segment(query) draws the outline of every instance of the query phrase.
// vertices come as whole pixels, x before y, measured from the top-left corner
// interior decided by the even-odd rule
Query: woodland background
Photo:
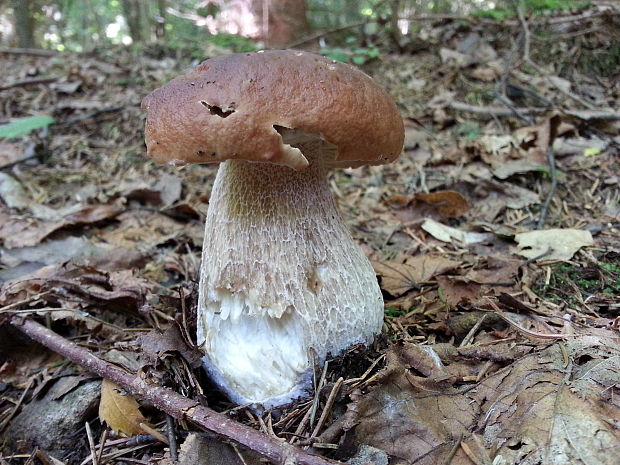
[[[319,464],[329,459],[358,464],[617,464],[620,451],[620,13],[618,2],[541,0],[500,1],[320,0],[141,1],[135,0],[0,0],[0,464],[260,464],[260,454],[283,458],[293,446],[318,455]],[[393,96],[405,121],[406,139],[402,156],[392,165],[333,171],[330,183],[344,219],[374,265],[387,304],[384,330],[371,349],[355,348],[331,361],[316,377],[315,395],[262,415],[230,403],[204,378],[193,343],[195,298],[204,219],[216,166],[159,167],[145,158],[141,99],[149,92],[210,56],[271,47],[303,48],[361,67]],[[129,389],[122,389],[23,336],[23,321],[37,322],[152,386],[165,386],[232,419],[234,427],[216,433],[201,427],[182,409],[162,413]],[[236,427],[265,433],[241,448],[235,441]]]

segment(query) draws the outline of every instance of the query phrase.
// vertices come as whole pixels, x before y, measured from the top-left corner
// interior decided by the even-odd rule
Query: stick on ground
[[[287,443],[279,441],[201,405],[197,402],[183,396],[170,389],[150,384],[136,376],[96,356],[89,351],[80,347],[33,320],[16,317],[11,320],[11,324],[17,329],[39,343],[91,371],[117,384],[128,393],[177,419],[185,419],[191,422],[238,443],[278,464],[293,462],[300,465],[335,465],[340,463],[305,452]]]

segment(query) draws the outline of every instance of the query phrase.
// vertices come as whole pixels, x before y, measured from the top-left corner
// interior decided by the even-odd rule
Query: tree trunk
[[[166,0],[158,0],[157,4],[158,6],[158,12],[156,18],[155,34],[157,39],[160,40],[165,38],[166,13]]]
[[[35,48],[34,33],[34,20],[32,14],[32,0],[12,0],[11,4],[13,8],[14,16],[14,22],[19,48]]]
[[[143,23],[141,17],[141,13],[143,13],[143,9],[140,4],[140,0],[123,0],[122,3],[123,15],[127,24],[133,43],[138,43],[144,41],[144,32]]]
[[[306,15],[306,7],[305,0],[252,0],[252,10],[256,18],[257,24],[261,25],[261,40],[265,41],[268,46],[275,47],[283,47],[297,40],[305,35],[309,32],[309,27]]]

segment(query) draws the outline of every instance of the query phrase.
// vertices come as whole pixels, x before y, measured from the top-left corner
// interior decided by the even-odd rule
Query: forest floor
[[[571,15],[493,22],[436,21],[423,26],[415,40],[403,41],[400,53],[383,53],[363,66],[396,100],[405,120],[406,140],[403,155],[392,165],[333,171],[330,183],[345,221],[375,267],[387,303],[384,330],[371,349],[356,348],[330,362],[316,380],[317,394],[263,415],[231,404],[204,379],[191,340],[204,217],[216,168],[208,165],[179,167],[156,165],[144,157],[142,97],[194,64],[155,46],[140,51],[100,50],[95,53],[34,55],[0,51],[4,82],[0,83],[0,124],[31,115],[52,115],[54,123],[20,138],[0,139],[0,428],[0,464],[209,463],[258,463],[255,456],[183,420],[174,422],[157,410],[139,405],[130,396],[81,367],[23,337],[8,322],[22,316],[36,320],[115,365],[169,387],[254,429],[330,458],[355,463],[474,464],[617,464],[620,448],[620,54],[618,12],[594,8]],[[205,45],[204,58],[228,51]],[[180,449],[169,441],[174,432]]]

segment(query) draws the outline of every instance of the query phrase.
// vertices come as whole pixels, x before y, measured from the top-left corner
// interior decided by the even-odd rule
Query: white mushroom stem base
[[[276,165],[229,160],[220,166],[213,189],[207,217],[201,271],[198,311],[198,342],[204,352],[204,365],[214,381],[234,401],[241,404],[256,403],[268,407],[289,402],[309,389],[313,365],[321,365],[329,354],[337,355],[350,346],[359,343],[369,344],[382,327],[383,300],[373,269],[364,254],[352,239],[336,208],[320,157],[308,157],[308,150],[302,150],[312,164],[301,172]]]

